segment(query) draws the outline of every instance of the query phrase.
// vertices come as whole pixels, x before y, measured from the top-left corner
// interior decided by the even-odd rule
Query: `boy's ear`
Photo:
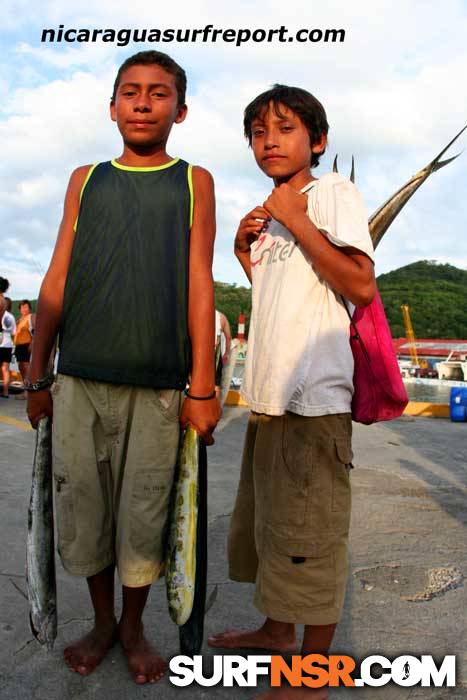
[[[174,122],[178,124],[183,122],[186,118],[188,109],[186,103],[178,108],[178,111],[176,116]]]
[[[115,103],[111,101],[109,110],[110,112],[110,116],[112,121],[117,121],[116,116],[116,114]]]
[[[318,141],[316,141],[313,145],[311,149],[313,153],[315,153],[319,154],[323,152],[326,146],[327,142],[327,134],[323,133]]]

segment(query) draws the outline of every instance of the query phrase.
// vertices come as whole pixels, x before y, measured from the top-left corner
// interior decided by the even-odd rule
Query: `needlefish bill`
[[[188,426],[184,434],[179,452],[173,493],[167,546],[166,569],[166,584],[169,612],[172,619],[179,627],[180,652],[191,656],[200,652],[203,640],[206,597],[207,567],[207,467],[206,446],[193,427]]]
[[[384,234],[404,206],[416,191],[425,181],[430,175],[456,159],[461,154],[459,154],[441,161],[442,156],[467,128],[467,124],[443,149],[435,158],[417,173],[399,189],[369,217],[369,229],[375,250],[381,240]],[[352,165],[350,179],[354,183],[355,175],[354,160],[352,156]],[[333,171],[338,173],[337,164],[337,155],[334,160]]]
[[[57,633],[57,608],[54,539],[52,469],[52,441],[51,418],[45,418],[39,421],[36,437],[36,444],[33,465],[31,491],[28,515],[27,554],[27,565],[26,570],[27,588],[30,610],[30,625],[33,634],[40,644],[52,650]]]

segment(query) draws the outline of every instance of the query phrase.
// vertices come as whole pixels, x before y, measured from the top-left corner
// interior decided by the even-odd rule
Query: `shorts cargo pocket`
[[[55,498],[55,505],[59,543],[70,542],[75,538],[76,530],[72,488],[67,470],[63,464],[54,462]]]
[[[167,518],[173,477],[173,469],[154,469],[150,470],[142,470],[135,474],[130,505],[130,542],[134,551],[141,556],[160,561],[162,560],[163,551],[162,541]]]
[[[349,474],[350,466],[353,456],[349,438],[338,438],[335,440],[336,458],[336,463],[333,475],[332,488],[332,511],[350,511],[351,493]]]
[[[284,609],[288,609],[292,612],[299,613],[301,609],[320,609],[334,606],[336,583],[335,560],[333,549],[329,548],[326,541],[318,536],[314,538],[284,538],[269,531],[266,560],[262,569],[263,576],[262,589],[264,597]]]
[[[271,490],[272,516],[270,521],[280,525],[300,527],[305,524],[306,516],[309,483],[312,477],[313,458],[312,460],[313,449],[302,418],[285,415],[282,421],[282,449],[274,461],[270,482],[268,486]]]
[[[181,408],[181,391],[174,389],[149,389],[151,403],[157,407],[162,415],[169,420],[174,422],[178,422]]]

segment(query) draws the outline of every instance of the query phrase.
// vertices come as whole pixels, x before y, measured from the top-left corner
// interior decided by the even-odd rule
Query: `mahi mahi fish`
[[[384,234],[406,203],[429,176],[457,158],[459,154],[441,161],[441,159],[444,154],[467,128],[467,124],[443,149],[435,158],[417,173],[373,213],[369,219],[369,228],[374,247],[376,249]],[[350,178],[353,183],[355,174],[354,165],[354,161],[352,157],[352,166]],[[335,157],[333,168],[334,172],[337,172],[337,156]]]
[[[52,470],[51,445],[51,418],[43,418],[38,425],[32,475],[31,493],[28,513],[27,566],[26,572],[28,596],[30,609],[30,623],[32,632],[39,643],[52,650],[57,633],[57,611],[54,542]]]
[[[169,533],[166,569],[166,584],[169,608],[169,612],[174,622],[178,625],[183,625],[188,619],[192,611],[194,598],[196,563],[196,539],[198,508],[198,437],[196,431],[189,425],[184,435],[178,461]]]
[[[207,472],[206,449],[204,444],[193,427],[188,426],[184,435],[179,455],[175,480],[168,538],[166,566],[166,583],[169,612],[174,622],[179,626],[181,652],[190,655],[197,654],[202,646],[206,593],[207,557]]]

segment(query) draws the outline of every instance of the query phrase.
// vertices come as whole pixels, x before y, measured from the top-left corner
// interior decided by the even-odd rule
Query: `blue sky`
[[[258,171],[242,135],[242,110],[252,98],[275,82],[299,85],[315,93],[325,106],[330,124],[329,147],[315,175],[329,171],[336,152],[344,175],[350,170],[351,155],[355,155],[357,180],[370,213],[428,161],[467,123],[467,3],[450,0],[444,2],[360,1],[302,2],[269,0],[252,7],[250,3],[180,2],[159,6],[135,0],[131,3],[49,0],[36,7],[8,0],[2,3],[2,52],[0,56],[0,140],[2,144],[0,202],[0,274],[11,279],[11,297],[35,296],[50,258],[60,220],[64,193],[71,170],[81,164],[109,159],[120,154],[120,137],[108,115],[108,101],[117,66],[137,49],[154,47],[168,52],[185,67],[189,80],[187,121],[174,128],[168,152],[209,168],[216,180],[218,223],[214,270],[216,280],[244,283],[243,274],[232,255],[232,241],[240,218],[268,195],[272,184]],[[420,259],[434,259],[467,268],[467,153],[425,182],[392,226],[376,254],[377,274]],[[249,43],[239,47],[229,44],[156,44],[119,47],[114,44],[40,44],[42,28],[58,28],[59,24],[75,28],[201,28],[208,24],[223,28],[277,28],[284,24],[291,33],[301,28],[345,28],[346,38],[344,44]],[[453,153],[466,147],[467,137],[463,135]]]

